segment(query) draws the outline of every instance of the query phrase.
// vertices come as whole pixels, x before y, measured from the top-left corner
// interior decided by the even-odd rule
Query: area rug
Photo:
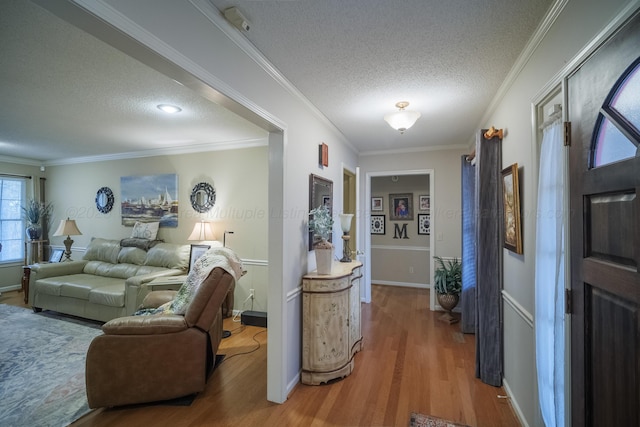
[[[101,333],[100,323],[65,317],[48,312],[36,313],[29,309],[0,304],[0,426],[66,426],[89,411],[85,388],[85,359],[87,350],[92,339]]]
[[[421,414],[417,413],[411,413],[410,422],[410,427],[470,427],[467,425],[456,423],[439,418],[431,416]]]

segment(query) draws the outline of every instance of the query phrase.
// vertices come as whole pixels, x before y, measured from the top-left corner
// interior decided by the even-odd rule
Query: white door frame
[[[433,169],[416,169],[414,170],[398,170],[371,172],[366,172],[365,183],[365,218],[361,231],[361,235],[364,239],[364,254],[371,260],[371,239],[370,226],[371,206],[370,202],[371,198],[371,178],[383,176],[422,175],[428,175],[429,179],[429,190],[431,206],[430,210],[431,214],[430,222],[432,231],[429,237],[429,259],[430,273],[428,289],[432,289],[434,264],[433,257],[435,250],[435,246],[434,231],[437,230],[437,219],[435,214],[436,210],[435,179],[435,173]],[[364,283],[362,297],[362,301],[366,303],[371,303],[371,262],[368,262],[364,264]],[[430,292],[430,310],[435,310],[435,296],[433,292]]]

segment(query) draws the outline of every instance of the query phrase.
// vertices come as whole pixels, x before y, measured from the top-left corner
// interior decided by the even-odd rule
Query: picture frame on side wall
[[[503,246],[507,249],[518,254],[523,254],[520,204],[520,197],[518,173],[518,164],[515,163],[510,166],[502,170],[503,215],[503,228],[504,242]]]

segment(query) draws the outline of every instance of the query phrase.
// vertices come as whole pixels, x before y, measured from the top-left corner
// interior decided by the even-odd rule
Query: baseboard
[[[5,292],[7,292],[17,290],[21,290],[21,285],[7,285],[9,286],[1,287],[0,289],[0,293]]]
[[[523,427],[530,427],[526,420],[522,411],[517,401],[513,398],[513,394],[507,382],[503,376],[503,385],[509,400],[510,404],[517,416]]]

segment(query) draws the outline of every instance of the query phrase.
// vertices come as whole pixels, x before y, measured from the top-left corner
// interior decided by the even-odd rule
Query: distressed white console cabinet
[[[303,276],[303,347],[301,380],[303,384],[317,385],[334,379],[348,376],[354,370],[354,354],[362,349],[360,283],[362,276],[362,262],[354,261],[349,263],[333,262],[332,273],[328,275],[318,275],[315,271]]]

